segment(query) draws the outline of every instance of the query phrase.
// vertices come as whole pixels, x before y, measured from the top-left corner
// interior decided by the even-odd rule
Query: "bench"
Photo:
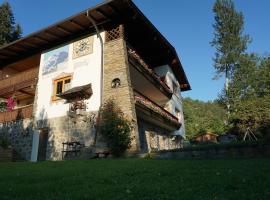
[[[109,157],[107,156],[111,154],[111,153],[109,148],[95,148],[93,152],[96,156],[94,157],[99,158],[104,158]]]
[[[77,157],[81,152],[81,148],[85,146],[84,145],[77,141],[74,141],[70,142],[64,142],[62,143],[63,147],[62,152],[62,159],[68,158],[72,158],[72,156],[73,156]]]

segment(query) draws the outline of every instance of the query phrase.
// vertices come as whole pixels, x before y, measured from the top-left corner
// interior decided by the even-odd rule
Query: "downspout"
[[[103,82],[104,72],[103,68],[104,62],[103,57],[104,47],[104,43],[99,30],[94,19],[90,16],[89,10],[87,10],[87,17],[89,20],[93,25],[96,31],[97,35],[97,37],[98,37],[100,41],[101,51],[101,71],[100,88],[101,88],[100,93],[100,109],[103,103]],[[96,130],[95,133],[93,145],[94,146],[96,145],[98,130]],[[98,111],[98,118],[100,113]]]
[[[104,43],[99,30],[94,19],[90,16],[89,11],[88,9],[87,11],[87,17],[94,26],[95,30],[96,30],[97,36],[98,37],[100,41],[101,51],[101,78],[100,83],[101,87],[100,102],[101,106],[103,103],[103,80],[104,72],[103,67],[104,63],[103,58],[104,46],[103,48]]]

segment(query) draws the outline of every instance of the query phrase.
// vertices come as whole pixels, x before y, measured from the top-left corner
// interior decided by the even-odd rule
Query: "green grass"
[[[0,163],[0,199],[78,199],[185,199],[193,199],[197,200],[202,199],[250,199],[254,200],[263,199],[270,199],[270,158],[260,159],[238,159],[216,160],[161,160],[131,159],[109,160],[72,161],[58,162],[22,163]]]

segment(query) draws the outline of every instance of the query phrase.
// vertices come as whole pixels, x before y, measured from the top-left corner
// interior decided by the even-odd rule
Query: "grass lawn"
[[[69,161],[56,162],[22,163],[0,163],[0,199],[67,199],[177,199],[193,199],[197,200],[202,199],[250,199],[254,200],[265,199],[270,200],[270,158],[262,159],[237,159],[215,160],[161,160],[131,159],[109,160]]]

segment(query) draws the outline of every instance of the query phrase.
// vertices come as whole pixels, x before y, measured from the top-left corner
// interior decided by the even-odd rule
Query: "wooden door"
[[[40,130],[39,140],[38,155],[38,161],[42,161],[46,160],[46,152],[47,148],[48,136],[48,131],[47,129],[44,129]]]

